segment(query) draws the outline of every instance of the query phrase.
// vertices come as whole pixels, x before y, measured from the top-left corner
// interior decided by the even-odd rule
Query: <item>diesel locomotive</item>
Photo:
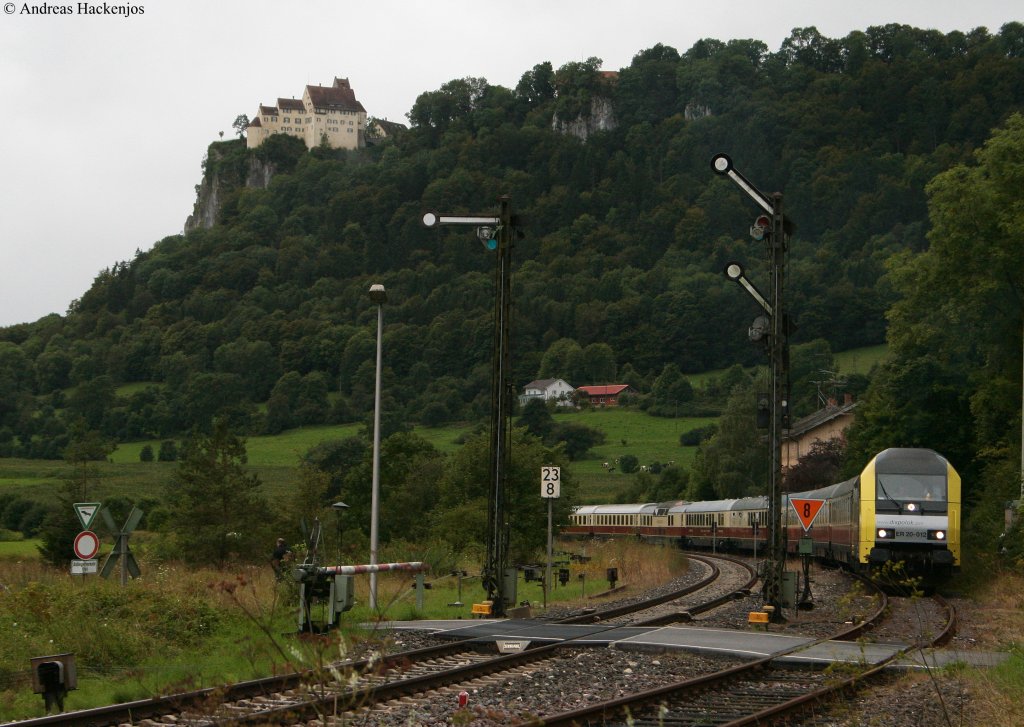
[[[901,563],[910,572],[936,576],[959,571],[961,554],[961,478],[953,467],[942,455],[925,448],[889,448],[874,456],[855,478],[811,490],[784,494],[781,503],[788,552],[796,554],[801,538],[810,538],[813,555],[861,572],[888,563]],[[725,551],[763,552],[767,542],[767,500],[764,496],[699,502],[675,501],[670,502],[580,506],[574,509],[569,525],[561,530],[564,535],[587,537],[626,536],[688,548],[713,548]],[[793,502],[818,510],[809,527],[805,530],[803,519],[793,506]]]

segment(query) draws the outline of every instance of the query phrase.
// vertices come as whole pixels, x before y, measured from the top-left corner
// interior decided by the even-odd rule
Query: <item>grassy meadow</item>
[[[606,408],[554,414],[556,422],[577,422],[605,433],[606,442],[589,452],[585,458],[573,463],[573,473],[581,484],[581,499],[589,502],[607,501],[634,476],[606,470],[603,465],[625,454],[635,455],[641,464],[674,462],[686,468],[692,460],[697,448],[679,446],[679,437],[684,431],[711,423],[712,419],[690,418],[671,419],[652,417],[633,409]],[[247,437],[248,465],[261,477],[269,497],[285,496],[292,483],[295,467],[304,453],[323,441],[358,435],[361,424],[313,426],[291,430],[272,436]],[[115,496],[158,497],[176,469],[176,463],[140,462],[139,455],[145,444],[159,450],[159,440],[121,443],[106,463],[97,463],[100,479],[95,497]],[[0,491],[30,496],[59,486],[70,470],[63,461],[0,459]],[[458,449],[460,438],[473,430],[470,425],[452,425],[438,428],[415,427],[414,432],[430,442],[441,452],[450,453]]]

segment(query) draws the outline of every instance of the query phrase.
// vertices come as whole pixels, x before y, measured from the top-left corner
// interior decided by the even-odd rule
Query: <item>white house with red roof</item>
[[[335,78],[332,87],[307,85],[301,100],[278,98],[276,106],[260,105],[256,116],[251,120],[247,129],[247,147],[251,149],[259,146],[274,133],[283,133],[303,139],[309,150],[325,143],[331,148],[354,149],[365,146],[365,138],[367,117],[365,109],[355,96],[348,79]]]

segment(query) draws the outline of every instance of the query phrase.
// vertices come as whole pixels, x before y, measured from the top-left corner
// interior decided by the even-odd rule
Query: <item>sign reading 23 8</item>
[[[541,497],[544,498],[556,499],[560,497],[560,467],[554,466],[544,466],[541,472]]]

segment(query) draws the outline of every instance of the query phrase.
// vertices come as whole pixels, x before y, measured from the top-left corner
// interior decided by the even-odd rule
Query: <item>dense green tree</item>
[[[1019,161],[1024,153],[1024,118],[1016,113],[979,149],[972,164],[961,164],[939,175],[929,186],[931,227],[928,250],[896,256],[890,264],[894,283],[903,296],[890,313],[890,357],[872,380],[851,432],[846,471],[851,472],[882,448],[890,446],[925,446],[943,453],[964,476],[966,502],[1006,501],[1019,492],[1018,482],[1005,476],[1020,459],[1020,363],[1024,261],[1016,232],[1024,223],[1024,215],[1017,200],[1024,175]],[[999,530],[998,513],[981,505],[973,532]]]
[[[172,484],[164,496],[172,513],[165,525],[167,535],[179,557],[190,563],[223,566],[232,556],[253,559],[271,544],[269,507],[261,492],[261,482],[258,476],[247,471],[245,465],[247,460],[245,442],[230,430],[227,420],[219,418],[214,421],[209,434],[198,433],[187,442]]]
[[[605,442],[606,438],[603,432],[580,423],[572,422],[560,422],[553,427],[547,441],[558,443],[563,447],[566,456],[571,460],[576,460],[581,458],[592,448]]]
[[[157,460],[162,462],[175,461],[178,459],[178,448],[176,443],[172,440],[163,440],[160,444],[157,456]]]
[[[96,499],[96,491],[100,478],[100,471],[95,462],[105,461],[117,446],[106,439],[97,431],[89,429],[85,421],[79,418],[72,426],[70,440],[64,452],[64,458],[71,469],[70,476],[64,480],[49,513],[41,515],[38,531],[41,543],[38,548],[41,555],[49,564],[62,567],[70,560],[75,536],[80,530],[80,525],[74,515],[73,505],[77,502],[89,502]]]
[[[313,447],[303,455],[303,461],[324,472],[330,477],[330,486],[327,493],[329,497],[339,497],[343,494],[350,495],[342,492],[343,483],[350,473],[361,465],[367,454],[369,447],[367,440],[361,437],[349,437],[341,440],[325,440]]]
[[[655,381],[651,393],[654,406],[649,407],[648,411],[653,414],[664,416],[678,416],[687,410],[682,407],[694,398],[694,392],[692,386],[675,363],[667,363]]]
[[[538,496],[538,479],[541,467],[553,465],[562,467],[561,497],[553,502],[554,519],[557,524],[566,523],[575,501],[576,485],[568,468],[565,456],[560,448],[549,449],[522,428],[513,430],[511,441],[511,467],[507,474],[507,482],[505,494],[506,516],[510,531],[510,562],[528,562],[535,560],[546,544],[547,514],[547,501]],[[491,478],[488,472],[488,436],[482,435],[472,438],[448,460],[439,488],[439,505],[434,512],[432,527],[433,536],[449,544],[457,552],[483,552],[488,541],[487,524],[487,504]]]
[[[721,499],[766,494],[768,479],[768,452],[755,422],[756,399],[753,385],[745,387],[739,386],[734,388],[714,434],[700,446],[690,479],[688,497],[692,499]]]
[[[534,398],[527,401],[522,408],[520,415],[516,422],[516,426],[525,427],[530,434],[543,440],[550,434],[554,426],[554,420],[545,401],[539,398]]]
[[[633,474],[639,471],[639,460],[635,455],[629,454],[623,454],[618,459],[618,465],[621,472],[625,474]]]

